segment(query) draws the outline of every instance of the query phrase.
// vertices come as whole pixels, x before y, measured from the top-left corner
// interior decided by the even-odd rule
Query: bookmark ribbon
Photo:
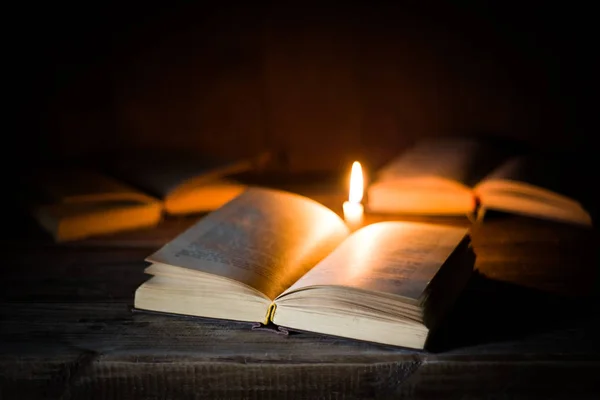
[[[268,331],[282,335],[289,335],[289,332],[287,328],[281,327],[274,324],[273,321],[275,313],[277,306],[275,303],[271,303],[267,310],[263,323],[255,323],[252,328],[254,330],[261,330]]]
[[[275,303],[271,303],[267,311],[264,322],[263,323],[264,325],[268,325],[271,321],[272,323],[275,313],[276,307],[277,307]]]

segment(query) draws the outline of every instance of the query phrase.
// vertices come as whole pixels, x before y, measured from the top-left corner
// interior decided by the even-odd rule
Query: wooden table
[[[3,232],[2,301],[0,305],[0,398],[130,399],[145,398],[374,398],[490,398],[591,399],[600,396],[600,329],[596,298],[598,234],[592,231],[511,216],[491,218],[473,229],[473,243],[477,256],[476,273],[429,352],[415,351],[310,334],[298,334],[287,337],[248,329],[247,325],[131,312],[134,291],[145,279],[143,258],[195,221],[195,217],[168,219],[158,228],[56,246],[34,229]],[[467,220],[448,220],[444,223],[463,224]]]

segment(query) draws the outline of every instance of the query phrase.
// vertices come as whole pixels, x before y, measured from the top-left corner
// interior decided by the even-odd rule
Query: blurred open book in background
[[[513,145],[483,138],[448,138],[424,140],[397,156],[379,170],[368,190],[368,211],[391,214],[451,215],[473,215],[481,219],[487,210],[493,210],[588,226],[592,226],[592,218],[589,210],[584,207],[586,187],[582,187],[580,176],[582,172],[572,160],[565,160],[558,155],[547,155],[520,151]]]
[[[29,212],[43,229],[50,233],[55,240],[60,242],[157,225],[163,214],[178,215],[208,212],[218,208],[246,190],[246,185],[231,178],[235,174],[259,168],[268,159],[266,154],[245,160],[227,161],[212,160],[191,154],[171,154],[141,158],[111,158],[105,166],[94,169],[78,166],[47,167],[32,172],[24,183]]]

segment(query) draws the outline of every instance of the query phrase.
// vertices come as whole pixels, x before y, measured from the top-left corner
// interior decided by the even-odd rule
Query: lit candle
[[[361,203],[363,196],[363,188],[364,184],[362,170],[360,163],[355,161],[352,166],[350,179],[349,200],[343,203],[343,211],[345,220],[348,226],[352,230],[359,229],[363,222],[364,208]]]

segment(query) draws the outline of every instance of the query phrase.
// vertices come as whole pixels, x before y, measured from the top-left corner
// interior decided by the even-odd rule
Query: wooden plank
[[[46,299],[56,301],[100,301],[132,298],[134,289],[146,279],[142,272],[146,264],[143,259],[197,220],[195,216],[185,219],[175,219],[152,231],[127,233],[86,240],[58,246],[49,242],[36,246],[24,241],[0,245],[4,254],[4,267],[0,270],[2,298],[6,300],[35,300]],[[473,247],[477,256],[475,268],[490,279],[567,295],[587,295],[598,292],[598,272],[594,265],[598,265],[598,234],[594,231],[547,222],[517,217],[508,217],[488,221],[481,226],[473,228]],[[449,219],[369,216],[366,222],[395,219],[442,223],[461,226],[469,226],[466,218]]]
[[[0,311],[2,326],[0,345],[0,386],[7,396],[25,388],[32,395],[46,393],[73,398],[142,398],[150,396],[163,397],[198,394],[228,397],[258,395],[286,395],[321,396],[328,391],[361,398],[377,395],[405,394],[420,398],[435,398],[460,389],[460,394],[478,396],[484,393],[524,393],[540,399],[549,393],[548,378],[561,379],[561,394],[593,393],[597,369],[600,365],[600,347],[597,342],[598,324],[535,334],[517,339],[456,348],[439,353],[420,352],[310,334],[301,334],[287,337],[249,330],[249,325],[152,314],[131,314],[127,305],[111,303],[77,304],[15,304],[2,304]]]
[[[75,367],[63,373],[67,378],[55,378],[54,384],[42,383],[35,387],[36,380],[14,381],[14,385],[2,387],[2,392],[9,398],[32,398],[27,395],[38,396],[43,393],[52,398],[95,399],[132,399],[163,398],[167,399],[230,398],[342,398],[354,399],[400,397],[420,399],[457,398],[497,398],[558,399],[597,399],[596,374],[599,364],[590,362],[568,363],[559,362],[540,366],[535,363],[485,363],[473,362],[451,365],[413,364],[399,363],[364,365],[317,364],[313,365],[278,365],[214,363],[173,363],[139,362],[133,363],[111,362],[92,362]]]
[[[535,116],[542,108],[541,104],[548,100],[530,85],[540,77],[523,68],[513,71],[509,78],[507,60],[523,59],[523,54],[517,54],[500,42],[498,36],[479,25],[477,37],[471,37],[482,49],[467,44],[461,34],[472,29],[474,21],[464,14],[458,19],[444,16],[444,6],[437,6],[435,14],[419,6],[387,2],[373,5],[362,11],[356,33],[358,82],[361,105],[361,142],[366,158],[376,167],[388,160],[417,139],[459,134],[475,135],[497,133],[505,137],[517,137],[522,140],[533,139],[546,147],[548,131],[540,135],[539,127],[534,126],[541,118]],[[514,79],[524,79],[521,85],[515,85]]]
[[[224,397],[333,397],[359,398],[382,397],[445,398],[453,395],[483,397],[489,395],[535,398],[586,398],[598,393],[594,383],[600,360],[600,321],[596,312],[597,298],[590,298],[597,265],[598,234],[594,231],[512,216],[487,220],[482,226],[473,226],[473,243],[477,258],[477,270],[447,321],[425,352],[390,347],[313,334],[299,334],[286,337],[251,330],[247,324],[131,312],[135,288],[145,280],[143,258],[149,254],[150,247],[124,245],[128,239],[98,239],[58,246],[48,243],[35,245],[24,241],[1,244],[5,257],[0,284],[3,295],[0,311],[0,391],[2,398],[42,397],[59,398],[196,398],[210,395]],[[463,219],[451,219],[447,224],[469,224]],[[172,234],[191,220],[177,222]]]
[[[599,265],[600,236],[596,230],[547,221],[515,216],[502,216],[488,220],[473,228],[473,244],[477,254],[476,268],[482,273],[493,279],[570,296],[581,296],[598,295],[599,291],[599,271],[595,266]]]
[[[356,76],[355,44],[352,35],[353,24],[345,8],[316,5],[309,7],[272,5],[265,16],[264,39],[264,55],[265,101],[267,109],[268,132],[270,144],[284,155],[281,166],[295,172],[310,171],[342,171],[356,159],[360,146],[359,140],[361,111]]]
[[[263,94],[260,9],[241,4],[231,8],[217,7],[199,9],[195,6],[189,5],[157,21],[153,21],[118,45],[118,56],[114,57],[113,79],[116,121],[119,142],[112,145],[118,150],[134,149],[139,151],[148,148],[164,150],[173,149],[196,150],[200,153],[227,157],[254,156],[265,148]]]
[[[418,399],[430,399],[447,398],[452,399],[477,398],[592,399],[598,394],[595,383],[598,363],[557,363],[541,366],[531,363],[510,364],[464,363],[441,368],[430,364],[408,364],[400,363],[365,365],[316,364],[312,365],[284,365],[201,363],[192,364],[143,362],[132,364],[117,362],[93,362],[86,365],[81,365],[72,378],[63,384],[50,386],[51,392],[71,399],[138,399],[155,398],[176,399],[221,398],[334,398],[354,399],[407,397]],[[548,382],[565,382],[558,386]],[[4,387],[5,392],[9,392],[10,388]]]
[[[25,264],[17,262],[6,264],[0,275],[2,281],[0,285],[2,291],[0,298],[4,301],[68,301],[72,302],[93,301],[119,301],[132,298],[136,288],[149,278],[143,273],[148,264],[142,260],[149,254],[147,248],[133,253],[128,253],[127,257],[136,258],[134,262],[118,262],[101,264],[98,259],[94,262],[66,263],[60,263],[44,260],[43,256],[39,256],[38,261],[32,264]],[[79,252],[85,256],[96,256],[101,259],[101,254],[86,254]]]
[[[131,303],[1,303],[0,308],[2,323],[0,353],[4,360],[31,357],[41,360],[59,355],[78,355],[84,350],[100,354],[106,359],[126,361],[138,360],[175,361],[214,361],[292,363],[370,363],[421,360],[425,359],[438,362],[475,360],[484,361],[523,361],[592,360],[600,357],[600,346],[595,339],[600,331],[598,316],[575,311],[570,315],[561,315],[570,304],[549,310],[539,309],[543,317],[531,314],[532,307],[526,304],[521,305],[528,311],[498,311],[504,306],[512,308],[516,305],[500,298],[500,306],[493,307],[490,300],[484,300],[482,305],[472,305],[472,296],[463,300],[443,333],[448,339],[444,348],[426,351],[417,351],[308,333],[299,333],[286,336],[251,330],[251,324],[151,313],[131,312]],[[524,321],[527,313],[533,322]],[[484,308],[488,308],[488,315],[483,314]]]

